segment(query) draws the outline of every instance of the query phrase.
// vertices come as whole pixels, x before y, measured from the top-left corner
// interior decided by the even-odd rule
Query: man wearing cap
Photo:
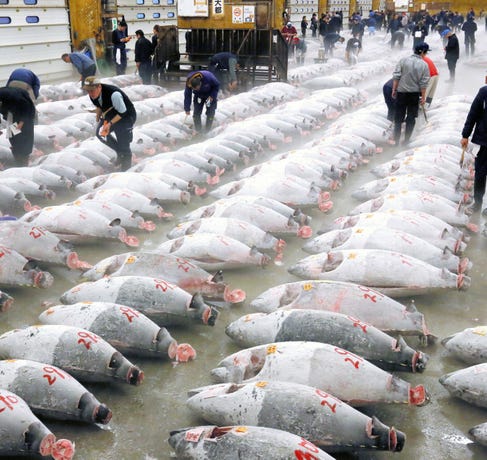
[[[136,120],[136,112],[133,104],[125,93],[116,86],[106,84],[102,84],[100,80],[93,76],[86,78],[83,84],[83,89],[86,90],[92,102],[96,107],[96,119],[98,123],[96,130],[96,135],[99,140],[114,150],[117,154],[117,163],[122,171],[125,171],[131,167],[132,155],[130,144],[133,139],[133,126]]]
[[[459,42],[457,36],[449,29],[445,29],[441,34],[442,38],[447,39],[446,47],[444,48],[445,52],[445,59],[446,59],[450,75],[450,79],[446,81],[453,82],[455,79],[455,71],[457,62],[459,58]]]
[[[393,82],[392,97],[396,99],[396,103],[394,117],[394,141],[398,146],[401,135],[402,121],[406,120],[405,143],[409,142],[411,136],[415,125],[415,120],[418,115],[419,104],[424,105],[426,96],[425,95],[429,79],[429,71],[428,66],[421,56],[424,48],[421,46],[417,46],[413,54],[400,60],[396,66],[393,75]]]
[[[7,129],[7,134],[16,166],[27,166],[29,157],[32,152],[34,139],[34,122],[36,110],[31,98],[25,89],[14,87],[4,87],[0,89],[0,113],[5,121]]]
[[[281,29],[281,33],[289,47],[290,46],[294,37],[297,36],[297,29],[293,26],[291,22],[287,22],[287,24]]]
[[[127,24],[123,18],[118,24],[117,28],[112,31],[112,39],[113,47],[114,59],[116,66],[116,74],[121,75],[125,74],[126,69],[127,65],[127,56],[126,43],[131,40],[127,33]]]
[[[236,89],[238,84],[236,72],[243,67],[238,61],[237,55],[229,52],[221,52],[211,56],[208,71],[212,72],[219,81],[222,89],[232,91]]]
[[[184,96],[184,110],[188,116],[190,113],[192,97],[194,106],[193,113],[194,127],[196,131],[201,132],[202,128],[201,121],[201,115],[204,107],[206,104],[206,124],[205,128],[206,132],[211,130],[212,125],[217,106],[217,100],[218,92],[220,88],[220,84],[217,78],[209,71],[200,70],[202,71],[194,71],[189,73],[186,82]]]
[[[474,167],[475,171],[474,182],[474,203],[472,206],[472,211],[480,211],[486,187],[487,169],[487,76],[485,80],[486,85],[480,88],[472,103],[463,128],[462,133],[461,146],[466,149],[469,141],[468,139],[473,130],[472,142],[481,146],[475,158],[475,162]],[[487,214],[486,209],[484,209],[483,214]]]
[[[96,65],[94,61],[90,57],[83,53],[79,52],[74,52],[72,53],[64,53],[61,57],[62,60],[67,63],[71,63],[76,69],[80,75],[80,82],[83,82],[86,78],[90,76],[94,76],[96,72]]]

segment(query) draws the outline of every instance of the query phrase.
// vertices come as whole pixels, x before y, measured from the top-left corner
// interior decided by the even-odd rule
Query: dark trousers
[[[151,83],[152,77],[152,66],[151,61],[145,61],[141,62],[138,69],[140,78],[142,79],[143,84],[148,85],[152,84]]]
[[[397,145],[400,139],[402,122],[406,120],[405,142],[409,141],[415,125],[415,119],[417,118],[419,109],[419,102],[420,94],[419,92],[405,93],[398,92],[396,100],[394,116],[394,139]]]
[[[117,64],[116,60],[117,50],[116,46],[113,50],[113,56],[116,68],[116,74],[119,75],[124,75],[127,67],[127,52],[125,48],[120,50],[121,55],[120,56],[120,64]]]
[[[16,166],[27,166],[28,162],[29,156],[32,152],[34,140],[34,120],[25,120],[21,132],[15,136],[8,138],[11,146],[12,154],[14,158]]]
[[[201,115],[206,102],[207,98],[199,98],[196,96],[194,96],[193,101],[194,105],[193,116],[195,130],[199,132],[202,130],[201,119]],[[206,132],[210,131],[212,126],[217,106],[217,101],[213,100],[210,106],[206,108],[206,123],[205,130]]]
[[[94,76],[96,73],[96,65],[94,64],[90,66],[82,71],[81,75],[82,79],[82,81],[83,83],[85,79],[90,76]]]
[[[455,59],[447,59],[447,63],[450,75],[450,80],[454,80],[455,78],[455,72],[457,61],[456,57]]]
[[[131,167],[132,153],[130,148],[130,144],[133,139],[133,127],[135,120],[128,118],[122,118],[122,119],[113,125],[112,125],[110,134],[106,138],[99,135],[100,129],[105,121],[101,119],[96,129],[96,135],[98,139],[116,152],[118,162],[121,166],[121,170],[124,171]]]
[[[469,56],[469,54],[474,55],[475,49],[475,37],[470,35],[465,35],[465,52],[466,56]]]
[[[383,89],[383,93],[384,99],[388,109],[387,119],[392,122],[394,119],[395,106],[396,100],[392,98],[392,87],[390,86],[384,85]]]
[[[481,205],[485,191],[486,187],[487,169],[487,146],[481,146],[476,156],[474,165],[475,169],[474,184],[474,203]]]

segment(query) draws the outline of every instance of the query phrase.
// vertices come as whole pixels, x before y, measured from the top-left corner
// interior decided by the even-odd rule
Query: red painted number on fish
[[[95,335],[88,332],[82,331],[81,331],[77,333],[77,334],[80,338],[77,343],[82,344],[86,347],[89,351],[92,343],[97,343],[99,338]]]
[[[47,379],[49,385],[53,385],[57,379],[56,375],[65,380],[65,376],[58,370],[50,366],[46,366],[42,369],[47,373],[42,376]],[[55,375],[49,375],[51,374],[57,374]]]
[[[6,407],[0,407],[0,413],[5,411],[7,409],[14,410],[14,409],[13,405],[18,403],[18,398],[14,396],[0,396],[0,404]]]
[[[352,321],[354,327],[360,327],[364,333],[367,333],[367,328],[368,324],[364,323],[358,319],[351,316],[347,316],[348,319]]]
[[[159,289],[165,292],[170,288],[170,286],[167,282],[163,280],[158,280],[156,279],[154,280],[156,284],[155,285],[156,289]]]
[[[344,356],[347,356],[344,360],[345,362],[349,362],[357,369],[359,369],[360,364],[363,360],[362,358],[346,350],[337,347],[333,350],[337,353]],[[352,358],[348,357],[351,356]]]
[[[294,452],[296,459],[301,460],[318,460],[318,457],[315,456],[314,453],[319,453],[319,450],[315,445],[308,441],[302,438],[301,443],[300,441],[299,446],[303,447],[306,451],[304,451],[300,449],[295,450]]]
[[[336,411],[337,403],[333,403],[333,404],[329,402],[329,398],[333,398],[328,394],[319,389],[316,389],[316,393],[321,399],[320,404],[323,406],[328,406],[334,414]]]
[[[188,261],[183,259],[179,259],[179,258],[177,259],[178,265],[178,269],[182,269],[183,271],[188,272],[190,268],[194,267],[195,266]]]
[[[399,257],[401,261],[401,263],[407,265],[412,266],[412,264],[401,254],[400,253]]]
[[[123,306],[122,307],[121,305],[120,310],[124,316],[125,315],[129,322],[130,323],[132,323],[132,320],[139,317],[139,313],[129,307]]]
[[[375,303],[377,302],[377,298],[378,296],[376,292],[372,291],[368,288],[364,286],[358,286],[361,291],[365,292],[365,294],[363,296],[364,299],[369,299],[373,302]]]
[[[45,233],[42,229],[41,229],[38,227],[32,227],[30,232],[29,233],[29,234],[32,238],[37,239],[46,234]]]

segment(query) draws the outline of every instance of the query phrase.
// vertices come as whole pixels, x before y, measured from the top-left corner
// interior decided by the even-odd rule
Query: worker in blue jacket
[[[184,108],[186,115],[190,114],[192,96],[194,105],[193,114],[194,126],[196,131],[201,132],[202,128],[201,120],[201,116],[204,106],[206,106],[206,122],[205,131],[207,132],[211,130],[217,106],[217,100],[218,92],[220,88],[220,84],[217,78],[209,71],[201,70],[189,72],[186,82],[184,96]]]
[[[208,70],[214,74],[220,82],[223,91],[232,91],[236,89],[238,84],[237,75],[237,71],[244,66],[238,61],[238,57],[234,54],[230,52],[221,52],[211,56]]]

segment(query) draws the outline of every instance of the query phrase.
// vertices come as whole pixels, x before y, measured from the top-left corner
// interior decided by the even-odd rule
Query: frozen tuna
[[[380,292],[365,286],[347,282],[320,280],[305,280],[277,285],[265,291],[255,298],[250,304],[257,311],[268,313],[281,309],[314,309],[320,311],[328,311],[337,312],[357,318],[376,327],[384,332],[409,336],[417,336],[435,339],[430,333],[425,323],[424,315],[418,312],[413,304],[406,307],[395,300],[386,296]]]
[[[353,406],[360,406],[379,403],[398,403],[420,405],[427,403],[426,391],[422,385],[412,388],[409,383],[377,367],[354,353],[332,345],[314,342],[278,342],[245,349],[225,357],[211,373],[215,382],[247,383],[262,380],[276,380],[299,383],[318,388],[335,396]]]
[[[142,276],[119,276],[121,277],[106,278],[93,282],[79,284],[63,294],[60,299],[63,304],[72,304],[85,301],[111,302],[135,308],[160,326],[177,325],[186,325],[194,323],[204,324],[214,326],[218,315],[218,310],[204,303],[200,294],[192,295],[177,286],[162,279]]]
[[[166,329],[160,327],[140,312],[128,306],[105,302],[82,302],[78,304],[53,306],[41,313],[39,319],[42,324],[58,324],[81,327],[100,336],[116,349],[125,355],[166,358],[184,361],[195,357],[195,352],[189,344],[183,344],[179,345]]]
[[[0,286],[11,286],[9,287],[21,286],[47,288],[51,286],[53,282],[53,277],[49,272],[40,270],[36,265],[20,254],[16,251],[5,246],[0,245]]]
[[[0,388],[0,425],[2,428],[0,431],[0,456],[5,457],[30,456],[34,455],[46,457],[51,457],[55,460],[72,460],[74,453],[74,444],[67,440],[61,440],[57,441],[55,436],[32,412],[25,401],[20,397],[15,394]]]
[[[343,348],[361,356],[379,367],[391,370],[405,370],[422,372],[425,368],[427,360],[427,356],[410,348],[402,338],[396,339],[374,327],[356,318],[342,314],[328,311],[306,310],[279,310],[270,314],[258,313],[246,315],[229,324],[225,330],[226,334],[241,347],[251,347],[273,342],[300,341],[310,341],[326,343]]]
[[[18,220],[14,221],[0,221],[0,243],[9,247],[15,250],[27,258],[36,260],[42,263],[60,265],[64,265],[72,269],[86,269],[92,266],[86,262],[79,260],[77,253],[73,250],[72,245],[64,241],[60,240],[58,236],[43,227]]]
[[[84,421],[82,422],[107,424],[112,416],[111,410],[104,404],[100,403],[93,394],[68,373],[53,365],[29,360],[18,359],[0,360],[0,387],[9,390],[22,398],[36,415],[57,420]]]
[[[449,391],[451,395],[459,398],[471,404],[481,407],[487,407],[487,363],[478,364],[446,374],[440,377],[439,382]]]
[[[312,255],[302,259],[288,269],[289,272],[303,279],[322,279],[353,282],[371,287],[380,291],[389,296],[404,296],[427,293],[449,289],[467,290],[470,285],[470,278],[461,274],[455,274],[446,269],[440,269],[418,259],[394,251],[373,249],[358,249],[354,250],[334,250],[329,252]]]
[[[469,328],[445,338],[441,342],[444,346],[452,355],[469,364],[479,364],[487,361],[487,326],[477,326],[473,328]]]
[[[112,221],[102,215],[87,209],[83,209],[77,206],[63,205],[48,207],[25,214],[21,219],[22,221],[45,228],[62,238],[71,241],[90,241],[103,239],[112,240],[119,240],[129,246],[138,246],[138,239],[133,236],[129,236],[124,228],[120,226],[120,220],[116,219]]]
[[[26,359],[56,366],[69,373],[78,380],[84,382],[101,382],[122,381],[134,385],[141,383],[143,379],[143,372],[131,363],[120,353],[100,337],[93,333],[79,327],[56,325],[43,325],[39,326],[31,326],[24,329],[17,329],[9,331],[0,336],[0,359]]]
[[[441,249],[421,238],[400,230],[390,229],[386,227],[354,226],[353,228],[334,230],[320,235],[306,242],[302,249],[312,254],[330,251],[336,249],[380,249],[387,250],[393,247],[396,252],[405,254],[428,263],[439,268],[445,268],[454,273],[466,273],[472,265],[468,258],[460,258],[447,248]]]
[[[270,428],[250,426],[229,426],[225,427],[209,426],[199,426],[171,431],[168,442],[176,453],[176,458],[188,460],[208,460],[237,458],[241,460],[254,460],[260,457],[278,460],[297,460],[301,459],[318,460],[332,460],[332,457],[327,454],[310,442],[296,435],[283,431]]]
[[[204,298],[235,303],[242,302],[245,298],[245,292],[239,289],[231,290],[223,280],[223,274],[219,270],[214,276],[187,259],[167,254],[159,254],[155,252],[140,252],[125,253],[111,256],[96,263],[91,270],[86,271],[83,275],[83,279],[90,281],[95,281],[107,276],[148,276],[158,278],[160,277],[169,282],[192,294],[200,293]]]
[[[260,381],[255,383],[239,384],[227,383],[198,388],[189,392],[190,397],[187,401],[187,405],[199,418],[216,425],[248,425],[268,427],[290,432],[309,440],[327,452],[374,450],[402,451],[406,435],[383,424],[375,417],[369,417],[324,391],[313,387],[296,383],[276,381]]]
[[[206,270],[232,269],[252,266],[263,267],[269,264],[271,259],[268,255],[248,246],[233,238],[212,233],[195,233],[161,243],[156,249],[157,252],[163,254],[169,254],[191,260],[197,265]]]

